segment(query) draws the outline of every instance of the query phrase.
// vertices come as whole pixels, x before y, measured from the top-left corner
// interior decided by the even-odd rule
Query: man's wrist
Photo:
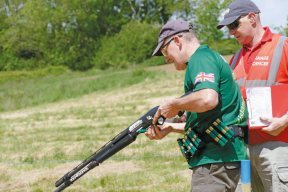
[[[182,105],[181,101],[182,102],[181,98],[175,98],[172,103],[172,105],[176,110],[181,111],[181,103]]]
[[[184,133],[184,131],[185,123],[168,123],[165,125],[170,126],[170,132],[177,133]]]

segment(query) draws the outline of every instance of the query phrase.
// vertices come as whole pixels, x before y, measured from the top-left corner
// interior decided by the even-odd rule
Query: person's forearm
[[[174,100],[174,104],[176,108],[177,108],[181,111],[182,110],[188,111],[195,112],[199,113],[204,112],[211,110],[217,106],[218,102],[218,93],[215,91],[211,89],[205,89],[198,91],[181,98],[178,98]]]
[[[185,130],[184,132],[185,124],[186,123],[165,123],[166,126],[170,126],[171,128],[170,132],[179,133],[184,134]]]

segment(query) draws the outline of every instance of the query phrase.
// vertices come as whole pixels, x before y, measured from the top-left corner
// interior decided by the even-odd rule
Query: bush
[[[106,69],[110,67],[117,68],[126,68],[132,65],[137,65],[143,62],[147,59],[152,57],[153,50],[157,44],[157,39],[159,31],[159,27],[149,24],[145,23],[141,23],[137,21],[132,21],[127,24],[123,26],[120,32],[114,36],[110,37],[106,37],[101,40],[100,46],[93,59],[94,67],[102,69]]]
[[[94,21],[95,17],[88,14],[82,9],[79,9],[77,5],[70,1],[66,0],[63,4],[57,2],[58,6],[53,7],[48,1],[29,1],[25,2],[25,5],[19,12],[11,14],[9,17],[0,15],[0,57],[1,61],[0,66],[0,71],[19,70],[32,70],[42,68],[49,66],[66,66],[74,70],[86,70],[92,68],[91,59],[90,59],[94,54],[94,48],[96,43],[97,43],[90,33],[90,29],[87,25],[86,21]],[[80,11],[71,12],[75,9]]]
[[[210,47],[218,52],[223,55],[230,55],[236,53],[237,50],[241,47],[237,41],[236,39],[228,38],[229,39],[224,39],[219,42],[220,41],[216,42],[215,42],[209,45]]]
[[[166,64],[164,57],[158,56],[154,56],[156,57],[152,57],[142,62],[141,64],[147,66],[154,66],[164,64]]]

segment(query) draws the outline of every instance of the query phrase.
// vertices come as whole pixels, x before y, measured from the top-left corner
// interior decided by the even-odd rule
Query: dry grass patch
[[[167,79],[159,79],[159,82],[146,81],[127,87],[104,92],[98,92],[89,94],[76,99],[72,99],[9,112],[0,113],[0,142],[1,148],[0,153],[5,154],[0,157],[0,175],[5,175],[1,181],[0,188],[7,192],[45,192],[54,190],[54,182],[85,159],[154,106],[161,104],[164,100],[179,96],[184,92],[182,83],[184,76],[180,73],[171,73]],[[161,141],[150,141],[143,135],[139,135],[136,141],[99,166],[94,169],[69,188],[66,192],[86,192],[91,191],[112,192],[117,191],[122,192],[127,191],[156,192],[160,191],[171,192],[177,189],[184,192],[188,190],[190,183],[181,171],[187,168],[178,150],[176,141],[177,135],[170,136]],[[160,181],[156,182],[160,177]]]

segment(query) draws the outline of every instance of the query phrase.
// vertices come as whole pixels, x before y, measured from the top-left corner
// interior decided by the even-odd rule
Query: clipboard
[[[249,116],[249,128],[252,129],[259,129],[265,126],[266,126],[263,122],[261,123],[259,119],[260,115],[262,117],[269,117],[267,118],[276,117],[280,117],[287,113],[288,111],[288,84],[283,84],[281,85],[274,85],[270,87],[260,87],[246,88],[247,101],[247,105]],[[260,95],[263,94],[265,95]],[[257,120],[258,117],[258,122]]]

